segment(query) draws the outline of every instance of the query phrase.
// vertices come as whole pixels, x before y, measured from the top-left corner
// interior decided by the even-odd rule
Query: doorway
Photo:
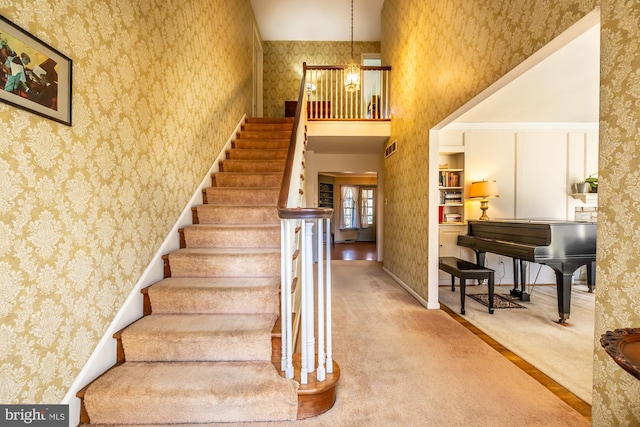
[[[362,174],[330,173],[318,173],[318,206],[332,208],[334,212],[332,223],[332,260],[370,260],[374,261],[378,260],[377,239],[378,207],[377,184],[377,174],[373,173]]]

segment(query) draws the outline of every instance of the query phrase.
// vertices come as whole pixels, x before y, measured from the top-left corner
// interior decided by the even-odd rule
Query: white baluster
[[[318,231],[317,229],[318,242],[317,246],[318,252],[318,264],[317,269],[318,273],[317,286],[317,294],[318,338],[317,360],[318,364],[316,376],[318,381],[324,381],[326,377],[325,362],[325,347],[324,336],[325,332],[324,303],[324,253],[323,240],[324,236],[323,231],[323,220],[321,219],[316,220]]]
[[[331,222],[331,218],[326,218],[326,260],[327,258],[326,267],[326,291],[325,289],[326,299],[325,303],[326,307],[326,351],[327,355],[326,362],[326,369],[327,373],[333,373],[332,350],[332,326],[331,287]]]
[[[385,118],[390,118],[389,109],[389,72],[390,71],[386,70],[384,71],[385,75],[385,82],[386,86],[385,91],[385,104],[386,108],[385,113]]]

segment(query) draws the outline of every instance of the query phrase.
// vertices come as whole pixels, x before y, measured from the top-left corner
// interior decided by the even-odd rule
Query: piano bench
[[[494,285],[494,270],[454,257],[439,257],[439,269],[451,274],[451,290],[455,292],[455,278],[458,277],[460,285],[461,314],[465,315],[465,305],[466,279],[488,280],[488,310],[491,315],[494,311],[493,305]]]

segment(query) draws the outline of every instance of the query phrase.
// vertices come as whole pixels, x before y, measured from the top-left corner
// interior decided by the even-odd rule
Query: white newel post
[[[307,291],[306,284],[308,280],[307,277],[309,273],[307,270],[307,264],[305,261],[306,252],[307,232],[304,220],[300,229],[301,237],[302,260],[301,277],[301,300],[300,304],[301,310],[300,316],[301,320],[301,337],[302,341],[301,350],[301,373],[300,384],[308,384],[308,373],[307,368],[308,350],[306,345],[307,333],[308,335],[307,324],[306,295]]]
[[[307,274],[303,287],[306,291],[306,299],[303,310],[306,310],[307,314],[306,318],[307,322],[306,326],[307,330],[307,335],[306,340],[302,340],[304,345],[306,342],[307,352],[307,372],[312,373],[315,369],[315,335],[314,290],[313,257],[312,235],[313,235],[313,221],[304,221],[304,226],[307,232],[307,239],[303,251],[303,262],[305,263]]]

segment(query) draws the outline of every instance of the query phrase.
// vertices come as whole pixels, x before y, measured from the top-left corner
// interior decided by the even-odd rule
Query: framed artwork
[[[67,125],[71,126],[71,89],[72,63],[71,59],[61,53],[0,15],[0,101]]]

